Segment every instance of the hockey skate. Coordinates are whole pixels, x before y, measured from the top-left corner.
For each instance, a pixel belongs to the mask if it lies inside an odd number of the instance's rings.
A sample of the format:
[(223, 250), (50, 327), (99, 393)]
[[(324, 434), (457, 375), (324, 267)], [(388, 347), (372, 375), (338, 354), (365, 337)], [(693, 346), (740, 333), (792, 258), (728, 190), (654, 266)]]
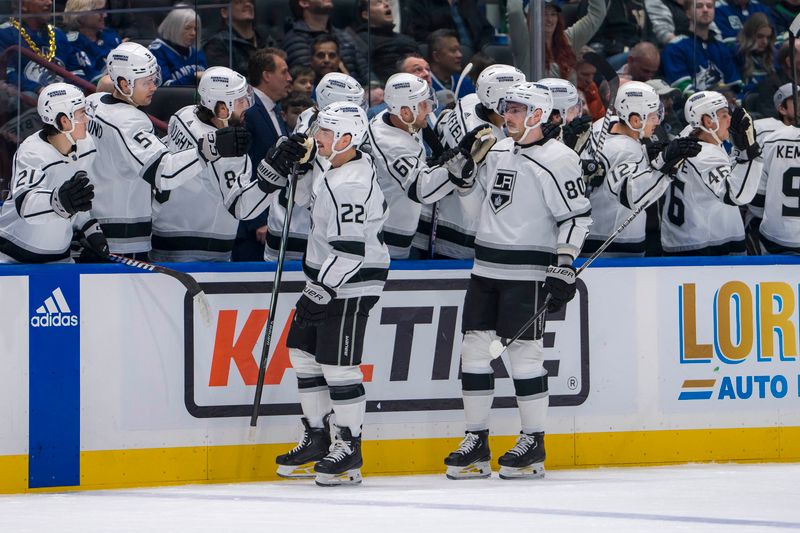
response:
[(501, 479), (535, 479), (544, 477), (545, 473), (544, 466), (545, 457), (544, 438), (544, 431), (529, 434), (521, 433), (515, 446), (498, 459), (500, 467), (499, 475)]
[(348, 427), (338, 427), (338, 433), (335, 437), (327, 455), (318, 461), (314, 467), (316, 474), (316, 484), (322, 486), (349, 485), (361, 484), (362, 478), (360, 469), (363, 464), (361, 452), (361, 436), (354, 437)]
[(444, 461), (447, 466), (446, 475), (448, 479), (488, 478), (491, 474), (491, 467), (489, 463), (491, 456), (488, 441), (489, 429), (476, 432), (467, 431), (458, 449), (447, 456)]
[(305, 417), (301, 418), (304, 428), (303, 434), (297, 446), (287, 453), (277, 457), (276, 462), (278, 466), (277, 473), (281, 478), (315, 478), (314, 463), (326, 456), (330, 443), (330, 435), (328, 423), (329, 416), (325, 416), (323, 428), (312, 428)]

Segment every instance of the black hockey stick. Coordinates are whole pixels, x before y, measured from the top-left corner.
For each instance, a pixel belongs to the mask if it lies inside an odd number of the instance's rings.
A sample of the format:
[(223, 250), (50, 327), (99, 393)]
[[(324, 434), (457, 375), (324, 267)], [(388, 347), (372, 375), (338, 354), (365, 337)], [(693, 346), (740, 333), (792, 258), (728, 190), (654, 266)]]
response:
[[(548, 294), (543, 304), (509, 341), (505, 339), (493, 340), (489, 347), (490, 355), (496, 359), (506, 350), (508, 346), (520, 338), (544, 313), (551, 298), (552, 297)], [(619, 234), (626, 229), (635, 218), (651, 204), (648, 202), (642, 202), (614, 232), (576, 271), (576, 277), (580, 275), (590, 264), (602, 254)]]
[(211, 322), (211, 311), (209, 303), (204, 292), (198, 283), (191, 275), (159, 265), (140, 260), (137, 260), (113, 253), (105, 253), (90, 246), (86, 239), (81, 239), (81, 244), (86, 248), (93, 251), (108, 261), (117, 263), (147, 271), (166, 275), (175, 279), (183, 285), (189, 294), (198, 304), (202, 318), (206, 325), (210, 326)]
[(256, 428), (263, 391), (266, 367), (273, 333), (274, 323), (286, 251), (289, 235), (290, 224), (293, 210), (299, 164), (295, 163), (289, 177), (286, 213), (283, 225), (275, 274), (266, 326), (264, 342), (261, 354), (258, 377), (250, 422), (251, 432)]
[[(584, 61), (593, 65), (605, 80), (609, 86), (610, 92), (610, 97), (604, 117), (599, 138), (596, 146), (594, 150), (596, 161), (599, 154), (602, 150), (607, 136), (611, 118), (614, 115), (613, 106), (620, 83), (618, 74), (614, 68), (604, 58), (595, 52), (590, 52), (583, 55)], [(578, 140), (575, 149), (579, 154), (585, 141)], [(592, 128), (589, 127), (587, 139), (591, 137)], [(587, 187), (586, 192), (587, 198), (591, 191), (591, 187)]]

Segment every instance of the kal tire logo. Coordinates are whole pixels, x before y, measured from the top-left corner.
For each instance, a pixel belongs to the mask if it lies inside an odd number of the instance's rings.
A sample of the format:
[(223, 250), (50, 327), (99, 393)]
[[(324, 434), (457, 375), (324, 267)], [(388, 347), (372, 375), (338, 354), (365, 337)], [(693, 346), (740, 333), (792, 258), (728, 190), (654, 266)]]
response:
[(73, 314), (66, 300), (60, 287), (57, 287), (36, 310), (36, 314), (30, 318), (30, 325), (34, 327), (77, 327), (79, 322), (77, 315)]

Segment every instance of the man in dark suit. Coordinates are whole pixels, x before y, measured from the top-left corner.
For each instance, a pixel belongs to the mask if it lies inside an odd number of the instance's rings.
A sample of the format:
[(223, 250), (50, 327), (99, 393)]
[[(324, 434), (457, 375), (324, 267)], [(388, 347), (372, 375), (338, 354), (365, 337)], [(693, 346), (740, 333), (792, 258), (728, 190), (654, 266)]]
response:
[[(253, 169), (252, 179), (256, 179), (255, 171), (259, 163), (265, 156), (268, 149), (276, 144), (279, 137), (288, 133), (277, 103), (289, 94), (292, 81), (286, 61), (286, 54), (281, 50), (273, 48), (265, 48), (255, 52), (250, 60), (248, 78), (254, 90), (254, 105), (245, 113), (245, 125), (252, 137), (252, 144), (249, 153)], [(253, 219), (241, 222), (232, 254), (232, 261), (262, 261), (266, 236), (267, 213), (266, 208), (263, 214)]]

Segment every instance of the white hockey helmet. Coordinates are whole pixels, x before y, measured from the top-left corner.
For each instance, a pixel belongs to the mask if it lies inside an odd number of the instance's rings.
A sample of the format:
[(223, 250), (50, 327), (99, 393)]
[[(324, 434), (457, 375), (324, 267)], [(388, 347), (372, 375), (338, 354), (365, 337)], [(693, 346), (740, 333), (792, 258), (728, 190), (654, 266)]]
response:
[[(728, 100), (721, 94), (714, 91), (701, 91), (696, 93), (687, 100), (684, 111), (686, 120), (692, 128), (698, 128), (712, 135), (720, 145), (721, 141), (717, 136), (717, 132), (720, 126), (718, 116), (718, 112), (722, 109), (728, 109)], [(704, 128), (702, 118), (707, 114), (714, 124), (713, 129)]]
[[(315, 126), (320, 129), (333, 131), (332, 154), (326, 158), (330, 159), (352, 147), (359, 147), (367, 134), (368, 121), (366, 113), (359, 105), (349, 102), (334, 102), (321, 109), (318, 114)], [(344, 149), (338, 150), (334, 148), (340, 139), (349, 133), (351, 140)]]
[(330, 72), (324, 76), (317, 85), (315, 91), (317, 108), (321, 109), (335, 102), (348, 102), (366, 108), (367, 103), (365, 91), (358, 81), (346, 74), (338, 72)]
[(226, 67), (216, 66), (208, 69), (204, 72), (198, 86), (198, 90), (201, 105), (213, 113), (218, 103), (221, 102), (225, 104), (228, 110), (228, 117), (219, 117), (226, 125), (234, 111), (236, 105), (240, 100), (244, 101), (245, 109), (249, 108), (253, 103), (253, 91), (244, 76)]
[(577, 89), (572, 83), (566, 80), (557, 78), (545, 78), (536, 82), (547, 87), (550, 91), (553, 101), (553, 110), (559, 112), (563, 124), (567, 124), (567, 118), (571, 110), (576, 109), (576, 117), (579, 113), (581, 108), (580, 99)]
[(436, 106), (436, 99), (435, 94), (426, 81), (412, 74), (404, 73), (398, 73), (391, 76), (387, 81), (384, 91), (384, 100), (386, 103), (390, 114), (400, 117), (402, 107), (408, 107), (415, 118), (419, 115), (419, 104), (428, 100), (429, 106), (428, 112), (432, 112)]
[(37, 105), (37, 110), (39, 115), (44, 123), (54, 126), (56, 129), (61, 130), (58, 120), (59, 115), (63, 114), (74, 124), (75, 111), (85, 108), (85, 98), (83, 92), (73, 85), (65, 83), (55, 83), (45, 87), (39, 94)]
[[(659, 96), (651, 86), (643, 82), (631, 81), (623, 85), (619, 88), (615, 98), (614, 105), (617, 116), (629, 127), (636, 130), (641, 134), (644, 130), (646, 121), (648, 116), (653, 113), (661, 113), (661, 104)], [(633, 128), (630, 122), (630, 117), (634, 114), (638, 115), (642, 121), (642, 125), (639, 129)]]
[[(523, 138), (527, 136), (530, 131), (538, 127), (548, 119), (553, 109), (553, 102), (551, 94), (548, 88), (544, 85), (533, 82), (525, 82), (513, 86), (508, 89), (504, 97), (499, 104), (499, 112), (503, 115), (507, 104), (512, 102), (527, 105), (527, 110)], [(542, 114), (538, 123), (528, 126), (527, 123), (528, 118), (534, 113), (536, 109), (542, 109)]]
[[(148, 49), (137, 43), (128, 41), (121, 44), (108, 53), (106, 62), (108, 73), (117, 90), (126, 96), (132, 96), (133, 88), (136, 80), (153, 76), (153, 80), (157, 87), (161, 85), (161, 71), (156, 59)], [(118, 83), (119, 78), (125, 79), (130, 89), (130, 94), (124, 93)]]
[(503, 64), (496, 64), (488, 67), (481, 72), (476, 82), (476, 93), (482, 105), (494, 112), (498, 112), (499, 103), (504, 97), (507, 90), (512, 86), (526, 81), (524, 73), (520, 70), (512, 66)]

